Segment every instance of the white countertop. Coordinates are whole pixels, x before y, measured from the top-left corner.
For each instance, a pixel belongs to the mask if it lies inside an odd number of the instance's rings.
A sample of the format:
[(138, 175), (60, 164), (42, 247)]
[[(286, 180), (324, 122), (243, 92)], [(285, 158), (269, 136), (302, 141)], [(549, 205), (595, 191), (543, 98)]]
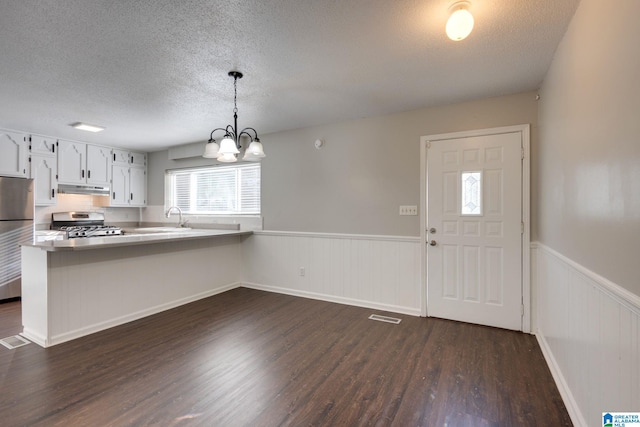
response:
[(72, 251), (108, 248), (123, 246), (142, 245), (159, 243), (230, 236), (252, 235), (252, 231), (248, 231), (217, 229), (190, 229), (183, 231), (136, 233), (135, 232), (117, 236), (96, 237), (49, 241), (22, 244), (22, 246), (36, 247), (46, 251)]

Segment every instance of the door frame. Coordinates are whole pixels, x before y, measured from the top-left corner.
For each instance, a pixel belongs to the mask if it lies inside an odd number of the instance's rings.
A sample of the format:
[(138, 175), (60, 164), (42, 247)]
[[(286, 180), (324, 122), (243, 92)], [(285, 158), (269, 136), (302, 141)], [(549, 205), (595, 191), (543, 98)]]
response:
[(428, 317), (427, 284), (427, 250), (426, 246), (428, 238), (427, 231), (428, 218), (427, 193), (427, 148), (429, 143), (433, 141), (447, 140), (479, 136), (519, 132), (521, 135), (523, 155), (522, 162), (522, 198), (521, 205), (524, 228), (521, 241), (522, 249), (522, 261), (521, 278), (523, 311), (522, 322), (522, 332), (531, 333), (531, 313), (530, 264), (530, 124), (520, 125), (457, 132), (422, 136), (420, 140), (420, 213), (420, 226), (421, 248), (420, 296), (421, 316)]

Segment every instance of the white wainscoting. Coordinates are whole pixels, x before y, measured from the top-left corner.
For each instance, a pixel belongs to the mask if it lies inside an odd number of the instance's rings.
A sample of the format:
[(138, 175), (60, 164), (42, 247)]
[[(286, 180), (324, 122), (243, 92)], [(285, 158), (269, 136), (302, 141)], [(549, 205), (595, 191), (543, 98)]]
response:
[(43, 347), (48, 347), (138, 319), (238, 287), (240, 283), (242, 236), (221, 236), (215, 238), (166, 242), (150, 244), (72, 251), (46, 251), (39, 247), (22, 246), (23, 298), (22, 308), (23, 335)]
[[(381, 236), (263, 231), (257, 231), (245, 240), (242, 247), (244, 263), (242, 280), (244, 286), (257, 289), (412, 315), (420, 316), (422, 293), (420, 279), (420, 237)], [(300, 268), (304, 268), (304, 276), (301, 275)]]
[(532, 248), (532, 278), (537, 299), (536, 335), (574, 424), (578, 426), (602, 426), (602, 411), (640, 411), (640, 298), (540, 243), (533, 243)]

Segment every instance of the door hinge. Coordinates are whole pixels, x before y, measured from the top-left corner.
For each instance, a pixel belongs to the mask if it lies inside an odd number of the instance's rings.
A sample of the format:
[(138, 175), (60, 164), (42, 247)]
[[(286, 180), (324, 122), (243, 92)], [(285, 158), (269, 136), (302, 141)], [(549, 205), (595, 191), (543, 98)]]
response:
[(524, 304), (521, 304), (521, 315), (523, 318), (524, 314)]
[(521, 222), (521, 234), (524, 234), (524, 231), (525, 227), (524, 222)]

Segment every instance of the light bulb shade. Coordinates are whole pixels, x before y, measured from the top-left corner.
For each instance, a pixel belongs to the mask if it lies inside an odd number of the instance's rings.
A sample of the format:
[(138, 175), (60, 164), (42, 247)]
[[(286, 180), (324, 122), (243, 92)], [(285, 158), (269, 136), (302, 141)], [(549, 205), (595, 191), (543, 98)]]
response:
[(217, 158), (218, 161), (224, 163), (230, 163), (237, 162), (237, 158), (235, 154), (231, 153), (219, 153), (218, 157)]
[(218, 144), (214, 141), (210, 142), (208, 142), (205, 147), (205, 150), (203, 156), (205, 158), (217, 158), (219, 153), (219, 148)]
[(258, 141), (253, 140), (250, 144), (246, 150), (244, 155), (243, 160), (252, 161), (258, 161), (262, 158), (266, 157), (263, 148), (262, 144)]
[(221, 142), (219, 152), (220, 153), (224, 155), (229, 154), (237, 154), (240, 152), (239, 151), (234, 140), (230, 137), (229, 136), (225, 136)]
[(446, 24), (446, 34), (451, 40), (458, 41), (465, 39), (471, 32), (474, 26), (474, 19), (472, 14), (467, 10), (463, 8), (457, 8), (451, 15)]

